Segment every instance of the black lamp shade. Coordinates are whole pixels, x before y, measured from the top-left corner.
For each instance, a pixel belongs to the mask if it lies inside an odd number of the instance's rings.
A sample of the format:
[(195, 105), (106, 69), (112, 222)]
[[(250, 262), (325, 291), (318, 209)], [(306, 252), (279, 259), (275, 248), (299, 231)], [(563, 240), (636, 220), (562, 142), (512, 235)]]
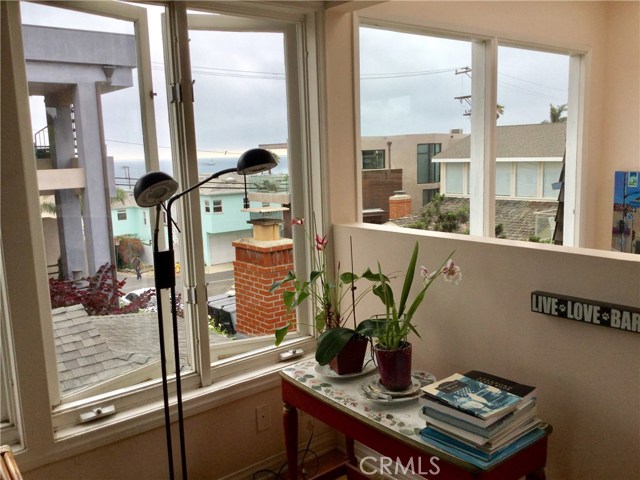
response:
[(167, 200), (177, 191), (178, 183), (169, 175), (163, 172), (157, 171), (155, 172), (150, 172), (142, 176), (136, 183), (134, 187), (134, 198), (137, 204), (141, 207), (152, 207), (158, 205)]
[(237, 173), (241, 175), (250, 175), (255, 174), (275, 168), (278, 164), (276, 159), (272, 153), (264, 149), (256, 148), (247, 151), (241, 155), (238, 161), (237, 168)]

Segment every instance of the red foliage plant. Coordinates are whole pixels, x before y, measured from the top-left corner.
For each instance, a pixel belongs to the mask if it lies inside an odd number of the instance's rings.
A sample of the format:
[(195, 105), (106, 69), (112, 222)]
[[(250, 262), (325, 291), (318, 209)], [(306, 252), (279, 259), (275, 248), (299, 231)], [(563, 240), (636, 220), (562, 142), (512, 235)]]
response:
[(149, 289), (132, 302), (121, 307), (119, 299), (124, 295), (121, 289), (125, 284), (126, 280), (118, 281), (115, 276), (115, 265), (105, 264), (98, 269), (95, 275), (86, 277), (76, 281), (49, 279), (49, 286), (52, 309), (78, 304), (82, 304), (89, 315), (105, 315), (123, 313), (134, 313), (141, 309), (146, 307), (155, 293), (155, 289)]

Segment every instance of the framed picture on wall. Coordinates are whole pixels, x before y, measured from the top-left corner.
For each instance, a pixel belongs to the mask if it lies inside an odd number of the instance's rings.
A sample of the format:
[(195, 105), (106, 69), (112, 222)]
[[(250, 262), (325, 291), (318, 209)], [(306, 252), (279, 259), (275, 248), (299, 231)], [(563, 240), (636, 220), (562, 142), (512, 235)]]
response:
[(613, 219), (612, 230), (612, 249), (623, 252), (640, 254), (640, 215), (638, 214), (640, 207), (640, 172), (636, 171), (629, 171), (627, 172), (620, 171), (615, 172), (614, 185)]

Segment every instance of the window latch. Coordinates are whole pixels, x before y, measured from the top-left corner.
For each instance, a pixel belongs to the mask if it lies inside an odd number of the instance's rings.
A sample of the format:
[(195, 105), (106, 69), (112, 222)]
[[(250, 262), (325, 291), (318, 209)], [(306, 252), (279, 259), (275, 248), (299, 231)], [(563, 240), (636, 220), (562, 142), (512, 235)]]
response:
[(108, 416), (114, 415), (116, 412), (115, 405), (109, 405), (104, 407), (97, 407), (87, 412), (80, 414), (80, 422), (85, 423), (89, 422)]

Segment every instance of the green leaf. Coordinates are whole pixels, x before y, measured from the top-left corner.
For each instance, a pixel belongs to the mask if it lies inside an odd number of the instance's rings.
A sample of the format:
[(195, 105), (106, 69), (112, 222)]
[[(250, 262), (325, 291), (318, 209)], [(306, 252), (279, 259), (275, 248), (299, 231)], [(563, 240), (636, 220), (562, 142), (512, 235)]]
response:
[(393, 292), (391, 286), (387, 283), (382, 283), (375, 286), (372, 291), (376, 296), (380, 298), (384, 305), (390, 307), (394, 305), (394, 297)]
[(320, 271), (312, 271), (310, 275), (310, 277), (309, 284), (313, 283), (316, 279), (322, 276), (322, 272)]
[(278, 346), (284, 339), (288, 332), (291, 325), (290, 321), (286, 326), (276, 329), (275, 334), (276, 339), (275, 341), (275, 345)]
[(326, 314), (324, 311), (320, 311), (315, 317), (315, 322), (316, 332), (320, 332), (324, 330), (326, 326)]
[(337, 327), (324, 331), (318, 339), (318, 344), (315, 356), (316, 361), (321, 365), (327, 365), (332, 359), (336, 357), (352, 337), (355, 333), (353, 330), (342, 327)]
[(419, 249), (419, 245), (417, 241), (416, 241), (409, 264), (407, 270), (405, 277), (399, 306), (398, 311), (398, 315), (402, 316), (408, 296), (410, 292), (414, 277), (418, 254)]
[(292, 291), (287, 291), (283, 292), (283, 300), (285, 305), (288, 312), (295, 308), (296, 293)]
[(340, 281), (344, 284), (351, 284), (355, 282), (359, 279), (359, 277), (351, 272), (343, 272), (339, 277)]
[(359, 323), (355, 331), (359, 334), (370, 337), (376, 337), (380, 332), (384, 331), (386, 324), (386, 320), (376, 319), (368, 319)]

